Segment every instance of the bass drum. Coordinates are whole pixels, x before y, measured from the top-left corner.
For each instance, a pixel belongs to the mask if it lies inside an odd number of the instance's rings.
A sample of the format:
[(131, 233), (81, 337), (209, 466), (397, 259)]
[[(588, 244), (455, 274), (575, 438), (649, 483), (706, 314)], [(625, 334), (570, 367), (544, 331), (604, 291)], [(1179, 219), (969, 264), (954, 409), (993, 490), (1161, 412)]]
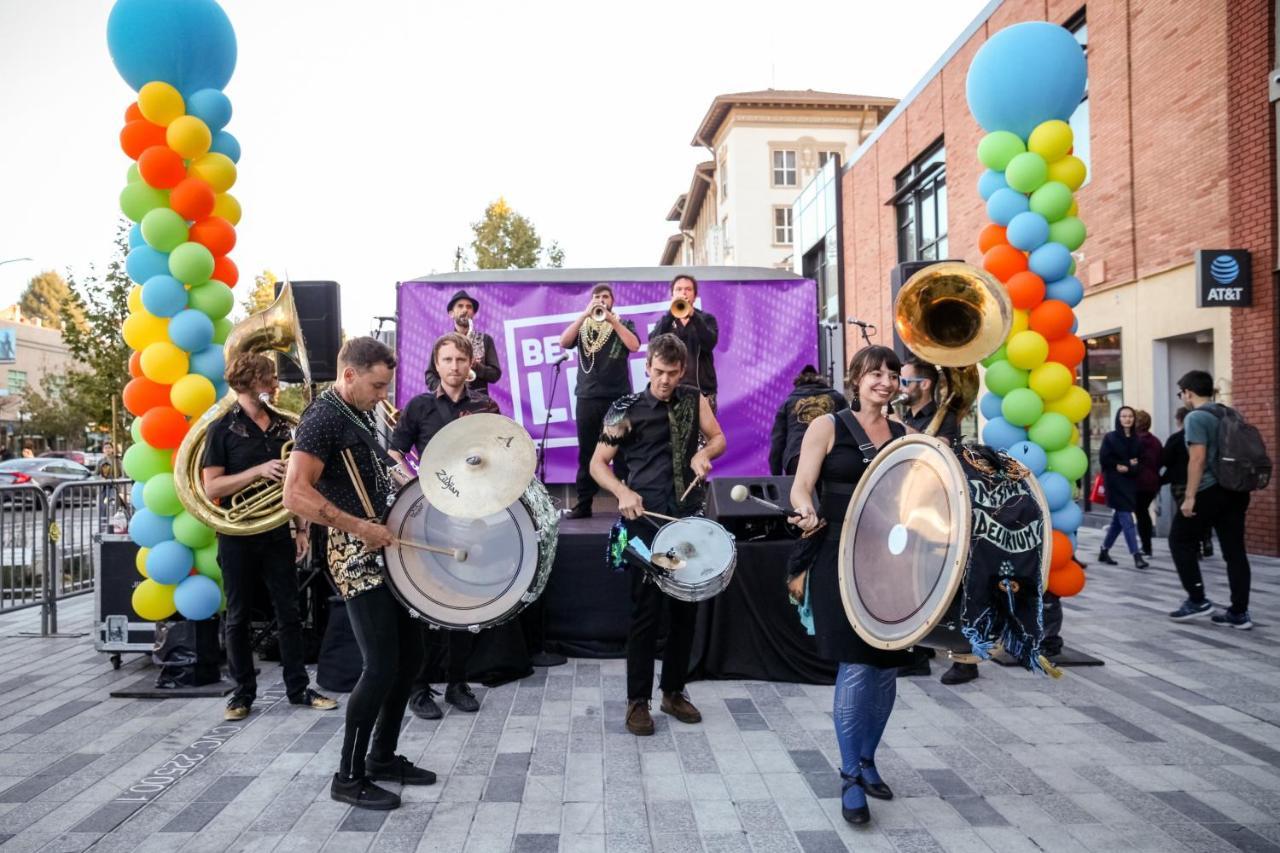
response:
[(519, 500), (500, 512), (472, 520), (447, 515), (428, 503), (417, 480), (400, 491), (384, 519), (395, 539), (438, 547), (465, 549), (466, 560), (396, 544), (384, 550), (384, 577), (390, 589), (412, 616), (439, 628), (476, 631), (506, 622), (539, 597), (549, 578), (555, 554), (558, 531), (558, 513), (545, 487), (534, 479)]
[(871, 646), (893, 651), (919, 644), (963, 656), (992, 649), (1000, 639), (1020, 648), (1021, 633), (1004, 634), (1016, 615), (1032, 648), (1040, 641), (1040, 601), (1049, 576), (1049, 509), (1034, 475), (1014, 462), (1002, 472), (932, 436), (914, 434), (894, 441), (874, 458), (865, 471), (850, 501), (840, 540), (839, 581), (845, 612), (856, 632)]

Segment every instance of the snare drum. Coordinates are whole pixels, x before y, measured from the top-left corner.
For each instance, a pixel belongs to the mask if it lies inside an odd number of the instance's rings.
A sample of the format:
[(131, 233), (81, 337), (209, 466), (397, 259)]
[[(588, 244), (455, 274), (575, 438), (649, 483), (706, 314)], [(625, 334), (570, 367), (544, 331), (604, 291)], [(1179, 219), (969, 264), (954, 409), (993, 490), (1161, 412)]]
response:
[(462, 548), (468, 553), (464, 560), (396, 544), (384, 550), (384, 574), (387, 585), (412, 616), (440, 628), (476, 631), (506, 622), (539, 597), (547, 583), (554, 559), (558, 529), (558, 514), (545, 487), (534, 479), (519, 500), (503, 511), (473, 520), (445, 515), (427, 502), (417, 479), (399, 493), (384, 519), (394, 538), (446, 548)]
[(736, 546), (733, 535), (715, 521), (700, 517), (690, 517), (667, 523), (660, 528), (652, 543), (653, 556), (670, 554), (679, 561), (680, 567), (671, 572), (655, 567), (650, 570), (655, 583), (664, 592), (677, 600), (695, 602), (709, 599), (727, 588), (736, 566)]

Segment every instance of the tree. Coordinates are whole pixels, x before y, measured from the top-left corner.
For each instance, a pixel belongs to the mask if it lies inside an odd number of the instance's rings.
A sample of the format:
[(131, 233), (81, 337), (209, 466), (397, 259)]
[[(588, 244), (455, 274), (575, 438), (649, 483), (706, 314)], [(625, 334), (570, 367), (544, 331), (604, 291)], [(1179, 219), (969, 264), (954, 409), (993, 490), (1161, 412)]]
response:
[(24, 432), (45, 437), (52, 447), (54, 438), (60, 436), (67, 438), (73, 446), (80, 446), (87, 427), (91, 421), (90, 415), (68, 395), (69, 376), (46, 375), (42, 380), (42, 393), (30, 385), (23, 391), (22, 407), (27, 416)]
[(547, 266), (551, 268), (562, 268), (564, 264), (564, 251), (558, 242), (553, 240), (551, 245), (546, 252), (547, 260)]
[[(471, 247), (477, 269), (498, 269), (531, 268), (537, 266), (543, 254), (542, 241), (531, 221), (511, 208), (502, 197), (487, 206), (482, 220), (472, 223), (473, 240)], [(563, 265), (564, 253), (554, 241), (546, 253), (548, 266), (558, 267)], [(460, 248), (455, 257), (455, 269), (463, 268), (465, 261)]]
[(55, 271), (47, 270), (31, 278), (18, 303), (23, 317), (40, 320), (45, 327), (58, 329), (62, 322), (62, 310), (64, 305), (73, 302), (74, 297), (66, 281)]
[(261, 312), (270, 306), (276, 298), (275, 287), (278, 282), (277, 276), (271, 270), (265, 270), (254, 277), (254, 286), (246, 296), (242, 304), (247, 316)]

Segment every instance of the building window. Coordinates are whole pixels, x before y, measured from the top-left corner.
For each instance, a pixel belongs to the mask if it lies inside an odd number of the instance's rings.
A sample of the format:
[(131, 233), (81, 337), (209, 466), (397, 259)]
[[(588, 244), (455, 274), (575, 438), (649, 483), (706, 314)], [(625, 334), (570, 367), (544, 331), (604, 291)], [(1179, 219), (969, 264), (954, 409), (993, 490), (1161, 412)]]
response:
[(1086, 388), (1092, 400), (1092, 408), (1088, 419), (1087, 430), (1083, 438), (1086, 443), (1085, 449), (1088, 454), (1091, 472), (1100, 472), (1099, 453), (1103, 438), (1114, 428), (1115, 414), (1124, 403), (1122, 344), (1120, 331), (1085, 338), (1086, 356), (1083, 364)]
[[(1081, 102), (1068, 120), (1073, 133), (1073, 154), (1083, 162), (1087, 168), (1085, 183), (1089, 182), (1091, 175), (1090, 114), (1088, 95), (1088, 80), (1086, 75), (1086, 89)], [(1081, 9), (1078, 13), (1068, 20), (1064, 27), (1070, 31), (1085, 53), (1086, 63), (1088, 59), (1088, 30), (1085, 9)]]
[(828, 161), (836, 160), (840, 154), (835, 151), (818, 151), (818, 168), (821, 169), (826, 165)]
[(27, 388), (27, 373), (24, 371), (10, 369), (8, 372), (8, 389), (10, 394), (20, 394)]
[(728, 197), (728, 192), (727, 157), (720, 159), (718, 173), (719, 171), (719, 201), (724, 202)]
[(922, 260), (939, 260), (947, 258), (947, 203), (945, 173), (945, 147), (940, 141), (929, 149), (895, 178), (895, 194), (892, 201), (896, 209), (898, 253), (899, 262)]
[(792, 208), (788, 206), (773, 207), (774, 225), (773, 232), (774, 236), (773, 241), (775, 245), (791, 245), (793, 241), (793, 229)]
[(776, 187), (793, 187), (797, 185), (796, 150), (774, 150), (772, 154), (772, 185)]

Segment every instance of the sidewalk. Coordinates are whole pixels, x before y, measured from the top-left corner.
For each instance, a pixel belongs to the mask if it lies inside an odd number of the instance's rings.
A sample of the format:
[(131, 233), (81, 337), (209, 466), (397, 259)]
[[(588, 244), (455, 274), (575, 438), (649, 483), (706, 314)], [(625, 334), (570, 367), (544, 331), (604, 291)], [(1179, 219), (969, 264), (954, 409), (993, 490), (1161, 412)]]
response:
[[(221, 699), (120, 700), (107, 698), (111, 689), (146, 674), (136, 655), (116, 673), (87, 636), (59, 640), (17, 636), (40, 625), (33, 609), (0, 617), (0, 848), (8, 851), (605, 851), (1000, 851), (1280, 851), (1280, 669), (1272, 620), (1280, 605), (1280, 560), (1254, 560), (1253, 632), (1166, 619), (1183, 598), (1162, 541), (1151, 571), (1091, 564), (1085, 593), (1067, 603), (1065, 634), (1070, 645), (1105, 659), (1106, 667), (1073, 669), (1058, 681), (985, 664), (979, 681), (949, 689), (933, 678), (904, 679), (877, 764), (898, 798), (871, 802), (872, 824), (856, 831), (840, 818), (838, 756), (830, 721), (831, 687), (749, 682), (697, 682), (689, 689), (705, 723), (686, 727), (657, 712), (658, 735), (640, 740), (623, 730), (624, 662), (579, 660), (496, 690), (480, 691), (482, 711), (430, 723), (410, 718), (400, 744), (405, 755), (442, 774), (438, 785), (404, 791), (405, 806), (390, 814), (355, 811), (329, 800), (327, 790), (341, 741), (342, 713), (296, 709), (282, 701), (275, 664), (265, 664), (260, 683), (274, 686), (242, 724), (224, 724)], [(88, 631), (92, 602), (86, 595), (59, 609), (63, 631)], [(1210, 596), (1225, 600), (1225, 578), (1220, 559), (1205, 561)], [(1101, 532), (1085, 529), (1080, 536), (1084, 559), (1095, 557)]]

